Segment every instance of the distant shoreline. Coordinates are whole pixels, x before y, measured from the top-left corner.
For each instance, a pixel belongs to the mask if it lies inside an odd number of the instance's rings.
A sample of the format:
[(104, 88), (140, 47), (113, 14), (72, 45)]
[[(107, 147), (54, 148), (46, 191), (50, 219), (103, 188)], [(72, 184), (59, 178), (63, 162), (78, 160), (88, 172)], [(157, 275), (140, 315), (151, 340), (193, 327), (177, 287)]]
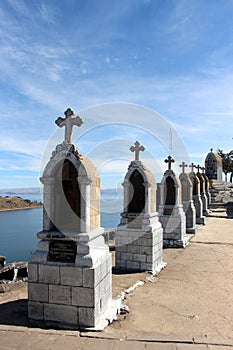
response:
[(13, 211), (21, 210), (36, 209), (44, 207), (42, 206), (44, 205), (40, 205), (36, 206), (25, 207), (19, 208), (8, 208), (0, 209), (0, 212)]

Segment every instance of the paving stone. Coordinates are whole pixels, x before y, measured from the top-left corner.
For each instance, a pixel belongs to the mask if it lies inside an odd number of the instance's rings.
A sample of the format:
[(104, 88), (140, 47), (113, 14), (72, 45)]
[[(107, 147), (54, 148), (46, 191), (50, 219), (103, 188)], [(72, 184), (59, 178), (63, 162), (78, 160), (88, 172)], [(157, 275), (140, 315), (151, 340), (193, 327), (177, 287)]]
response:
[(198, 344), (177, 344), (176, 347), (177, 350), (205, 350), (210, 349), (206, 346), (208, 345)]
[(25, 334), (22, 332), (10, 332), (10, 335), (8, 331), (0, 331), (0, 344), (4, 349), (8, 347), (11, 348), (13, 348), (22, 344), (24, 344), (23, 343), (25, 339)]
[(93, 338), (87, 338), (85, 342), (82, 347), (82, 350), (113, 350), (113, 341), (109, 340)]
[(28, 349), (35, 350), (39, 350), (50, 349), (57, 337), (56, 334), (44, 334), (28, 333), (26, 334), (22, 333), (24, 336), (24, 340), (22, 344), (16, 348), (18, 349), (16, 350), (30, 350)]
[(144, 342), (128, 341), (115, 341), (114, 344), (113, 350), (127, 350), (131, 349), (136, 350), (146, 350), (146, 344)]
[(78, 337), (72, 336), (61, 335), (57, 337), (57, 338), (50, 349), (51, 350), (66, 350), (64, 349), (73, 350), (79, 350), (83, 349), (84, 344), (86, 340), (85, 338), (81, 338), (77, 336)]
[(177, 344), (165, 343), (159, 343), (155, 342), (153, 343), (146, 343), (146, 345), (145, 350), (177, 350), (176, 345)]
[(232, 347), (221, 345), (208, 345), (208, 347), (206, 347), (206, 349), (211, 350), (228, 350), (232, 349)]

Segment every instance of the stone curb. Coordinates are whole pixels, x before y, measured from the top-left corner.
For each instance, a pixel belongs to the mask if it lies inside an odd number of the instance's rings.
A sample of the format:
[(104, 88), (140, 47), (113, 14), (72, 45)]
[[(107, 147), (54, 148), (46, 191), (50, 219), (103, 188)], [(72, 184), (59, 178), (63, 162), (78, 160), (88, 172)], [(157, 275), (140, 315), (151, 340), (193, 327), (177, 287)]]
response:
[(78, 331), (63, 330), (47, 329), (35, 328), (31, 328), (20, 326), (0, 325), (0, 331), (20, 333), (25, 332), (23, 333), (30, 334), (34, 333), (39, 334), (48, 334), (48, 335), (52, 334), (66, 336), (73, 336), (80, 337), (80, 332)]
[(128, 333), (120, 332), (116, 334), (110, 333), (105, 333), (105, 334), (97, 332), (87, 332), (89, 333), (81, 332), (79, 337), (94, 338), (102, 339), (117, 340), (135, 341), (142, 342), (166, 343), (178, 343), (198, 345), (205, 345), (228, 346), (233, 346), (233, 340), (229, 339), (230, 340), (223, 339), (191, 337), (181, 337), (157, 335), (155, 333), (147, 332), (142, 332), (142, 333), (131, 331), (133, 332), (126, 332)]

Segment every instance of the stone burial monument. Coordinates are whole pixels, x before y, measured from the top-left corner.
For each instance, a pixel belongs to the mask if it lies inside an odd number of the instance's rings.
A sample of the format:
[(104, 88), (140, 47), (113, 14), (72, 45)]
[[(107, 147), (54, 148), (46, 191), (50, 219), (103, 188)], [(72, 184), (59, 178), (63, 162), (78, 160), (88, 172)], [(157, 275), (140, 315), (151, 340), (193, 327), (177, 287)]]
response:
[(185, 173), (185, 168), (189, 166), (183, 162), (179, 165), (182, 169), (182, 173), (179, 175), (179, 179), (181, 184), (181, 194), (183, 207), (186, 217), (186, 233), (195, 234), (196, 234), (197, 231), (196, 226), (196, 211), (193, 200), (192, 195), (193, 190), (192, 187), (192, 183), (187, 173)]
[(189, 177), (192, 183), (192, 193), (194, 204), (196, 211), (196, 223), (205, 225), (206, 221), (206, 217), (203, 214), (203, 203), (201, 199), (200, 190), (200, 181), (196, 174), (195, 175), (194, 170), (196, 167), (193, 162), (190, 166), (191, 168), (191, 172), (189, 173)]
[(221, 156), (217, 153), (215, 153), (214, 154), (213, 149), (212, 147), (210, 151), (207, 155), (205, 161), (205, 173), (208, 178), (208, 179), (213, 180), (222, 181), (222, 160)]
[(203, 214), (204, 216), (208, 216), (209, 214), (208, 205), (208, 201), (206, 193), (206, 181), (203, 175), (200, 171), (203, 168), (199, 165), (196, 166), (197, 170), (197, 174), (196, 174), (200, 182), (200, 190), (201, 198), (203, 205)]
[(121, 221), (117, 228), (115, 241), (116, 251), (116, 268), (122, 270), (133, 270), (148, 271), (154, 274), (158, 273), (167, 265), (163, 261), (162, 257), (163, 235), (163, 230), (158, 219), (158, 214), (156, 211), (156, 183), (154, 177), (149, 169), (148, 170), (139, 159), (139, 151), (143, 152), (145, 149), (137, 140), (134, 146), (130, 147), (130, 151), (135, 152), (135, 158), (129, 165), (127, 174), (125, 176), (123, 184), (124, 190), (124, 210), (121, 214)]
[(174, 173), (171, 168), (171, 164), (175, 162), (170, 155), (164, 160), (168, 165), (168, 170), (166, 170), (159, 186), (159, 219), (162, 224), (163, 230), (163, 247), (185, 247), (188, 243), (189, 238), (185, 236), (186, 230), (186, 219), (185, 214), (183, 209), (181, 193), (181, 184), (179, 179)]
[(47, 325), (54, 325), (63, 328), (92, 328), (103, 329), (117, 312), (117, 306), (112, 299), (112, 264), (109, 249), (104, 242), (103, 234), (104, 230), (100, 225), (100, 178), (94, 166), (88, 158), (81, 154), (76, 146), (72, 144), (72, 129), (74, 125), (80, 126), (84, 121), (70, 109), (65, 112), (65, 118), (58, 118), (55, 123), (60, 127), (65, 127), (65, 141), (57, 146), (44, 170), (43, 175), (40, 179), (43, 185), (44, 208), (43, 215), (43, 230), (37, 234), (39, 241), (36, 251), (32, 254), (28, 269), (28, 315), (31, 320), (43, 321)]
[(206, 174), (205, 173), (205, 167), (201, 167), (200, 169), (202, 170), (202, 175), (205, 181), (205, 191), (207, 199), (208, 207), (208, 209), (211, 203), (211, 199), (210, 188), (209, 180)]

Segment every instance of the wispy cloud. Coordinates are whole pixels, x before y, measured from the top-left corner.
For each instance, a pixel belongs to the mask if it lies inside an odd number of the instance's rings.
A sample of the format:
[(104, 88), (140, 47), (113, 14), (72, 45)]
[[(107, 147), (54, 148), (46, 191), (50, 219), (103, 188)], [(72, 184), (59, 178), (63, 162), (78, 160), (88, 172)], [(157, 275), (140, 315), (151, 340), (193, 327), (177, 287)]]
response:
[[(0, 142), (0, 151), (16, 152), (21, 158), (23, 166), (36, 169), (38, 165), (34, 164), (41, 156), (42, 150), (53, 131), (60, 136), (55, 138), (58, 143), (63, 137), (63, 130), (55, 131), (54, 119), (69, 106), (83, 114), (85, 122), (81, 129), (75, 131), (75, 137), (85, 152), (90, 153), (104, 139), (109, 140), (106, 135), (124, 138), (131, 142), (139, 136), (153, 155), (162, 160), (168, 146), (168, 127), (148, 113), (145, 117), (140, 109), (131, 115), (128, 110), (110, 108), (103, 113), (87, 107), (109, 102), (130, 102), (145, 106), (159, 112), (167, 118), (179, 138), (179, 145), (184, 141), (189, 154), (201, 157), (211, 146), (215, 147), (229, 148), (232, 142), (233, 90), (232, 56), (233, 52), (232, 16), (233, 10), (232, 2), (228, 1), (223, 6), (217, 2), (210, 3), (199, 0), (189, 2), (181, 0), (175, 1), (134, 1), (114, 2), (93, 0), (91, 8), (87, 2), (29, 2), (21, 0), (8, 0), (0, 3), (0, 86), (1, 90), (0, 107), (1, 111), (0, 126), (3, 136)], [(122, 124), (126, 121), (133, 128), (125, 129), (120, 125), (93, 134), (96, 139), (83, 136), (86, 131), (91, 136), (90, 129), (104, 123), (109, 124), (117, 121)], [(18, 163), (11, 157), (11, 166), (19, 167)], [(106, 152), (114, 158), (114, 154), (106, 146)], [(153, 139), (152, 135), (157, 135), (161, 145)], [(70, 16), (71, 5), (74, 10)]]
[(30, 12), (26, 4), (23, 0), (7, 0), (7, 3), (11, 6), (12, 10), (16, 12), (19, 16), (23, 16), (28, 17), (30, 13)]
[(42, 20), (50, 25), (54, 23), (55, 19), (55, 9), (53, 8), (49, 5), (47, 3), (41, 2), (38, 6), (38, 7)]

